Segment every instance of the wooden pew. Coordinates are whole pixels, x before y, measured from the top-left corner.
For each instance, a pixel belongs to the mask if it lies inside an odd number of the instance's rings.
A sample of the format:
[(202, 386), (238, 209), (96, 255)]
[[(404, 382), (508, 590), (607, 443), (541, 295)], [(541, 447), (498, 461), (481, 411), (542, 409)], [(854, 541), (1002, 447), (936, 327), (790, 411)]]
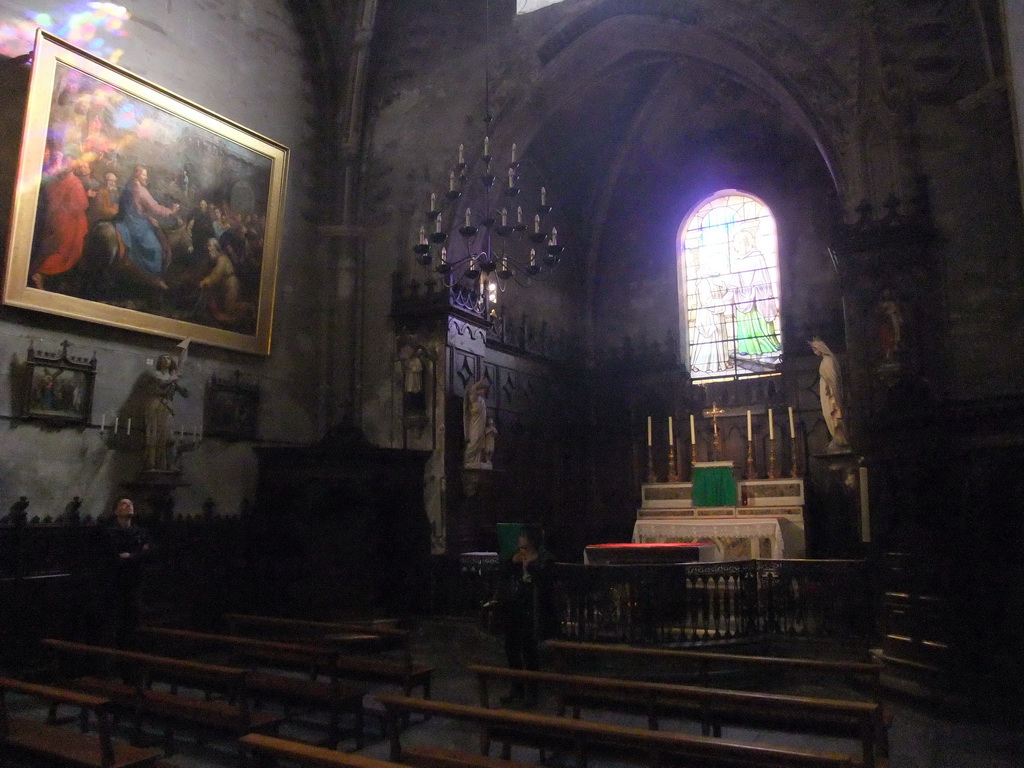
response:
[(677, 669), (696, 669), (699, 684), (706, 687), (714, 687), (713, 675), (715, 671), (741, 670), (751, 672), (813, 673), (829, 680), (854, 678), (868, 684), (873, 701), (881, 701), (881, 687), (880, 680), (882, 665), (874, 662), (839, 661), (688, 650), (652, 648), (622, 645), (549, 640), (542, 643), (542, 650), (553, 657), (555, 668), (560, 671), (579, 669), (580, 662), (589, 656), (631, 663), (631, 673), (644, 666), (655, 664), (667, 664)]
[(247, 764), (255, 768), (259, 768), (266, 758), (279, 758), (319, 768), (399, 768), (403, 766), (413, 766), (417, 768), (536, 768), (536, 766), (446, 749), (430, 747), (409, 747), (402, 754), (399, 763), (384, 761), (312, 746), (284, 739), (257, 734), (249, 734), (240, 739), (247, 757)]
[[(354, 733), (357, 750), (364, 747), (364, 721), (363, 698), (367, 692), (365, 688), (344, 683), (338, 677), (336, 663), (338, 652), (323, 648), (163, 627), (141, 627), (138, 634), (163, 640), (192, 645), (210, 645), (228, 649), (247, 661), (256, 662), (269, 658), (271, 663), (285, 659), (290, 667), (310, 672), (310, 679), (300, 679), (262, 670), (250, 669), (245, 680), (246, 691), (256, 700), (267, 698), (283, 704), (295, 704), (319, 708), (329, 715), (328, 746), (335, 747), (341, 740), (341, 716), (347, 712), (354, 716)], [(325, 673), (331, 678), (327, 682), (315, 679), (321, 673)]]
[[(144, 768), (155, 765), (160, 753), (155, 751), (118, 743), (112, 740), (111, 703), (107, 699), (60, 688), (29, 683), (6, 677), (0, 677), (0, 755), (31, 755), (47, 763), (86, 768)], [(51, 717), (47, 722), (21, 717), (14, 717), (9, 714), (6, 696), (8, 692), (23, 695), (46, 702), (50, 709)], [(87, 723), (89, 711), (94, 712), (96, 733), (75, 732), (54, 724), (57, 706), (72, 706), (80, 709), (83, 729)]]
[[(150, 654), (82, 644), (53, 639), (43, 639), (41, 644), (58, 656), (67, 656), (112, 662), (127, 666), (131, 671), (131, 683), (95, 676), (79, 676), (68, 680), (67, 685), (84, 692), (109, 698), (116, 709), (129, 713), (134, 719), (135, 739), (140, 740), (143, 720), (151, 719), (165, 724), (164, 747), (167, 754), (173, 751), (173, 725), (183, 724), (199, 729), (227, 733), (235, 738), (253, 731), (276, 731), (283, 717), (276, 715), (251, 711), (245, 689), (246, 669), (195, 662)], [(205, 691), (206, 697), (202, 699), (177, 694), (179, 684)], [(171, 683), (171, 691), (155, 690), (151, 687), (154, 680)], [(213, 691), (224, 695), (225, 700), (211, 700)]]
[(481, 706), (490, 707), (488, 681), (496, 679), (513, 680), (542, 686), (557, 693), (560, 716), (571, 708), (575, 717), (579, 718), (581, 707), (646, 714), (649, 728), (658, 730), (662, 714), (687, 715), (700, 722), (703, 735), (720, 737), (722, 723), (778, 727), (790, 730), (853, 734), (860, 740), (862, 764), (869, 767), (888, 756), (888, 741), (881, 705), (875, 702), (851, 701), (735, 691), (693, 686), (520, 670), (471, 664), (467, 669), (477, 675)]
[(699, 765), (703, 768), (854, 768), (863, 765), (854, 757), (836, 753), (768, 747), (722, 739), (613, 725), (525, 712), (477, 707), (384, 694), (376, 697), (385, 710), (391, 741), (391, 759), (396, 761), (403, 755), (400, 724), (413, 712), (461, 720), (479, 725), (483, 731), (482, 752), (485, 756), (491, 740), (506, 742), (506, 758), (511, 743), (553, 751), (561, 751), (574, 756), (576, 768), (585, 768), (590, 758), (597, 757), (651, 767), (678, 765)]
[(411, 632), (374, 622), (342, 622), (303, 620), (278, 617), (231, 613), (223, 617), (231, 634), (237, 635), (252, 631), (278, 639), (300, 637), (313, 640), (343, 650), (368, 653), (392, 651), (399, 651), (406, 662), (411, 664)]

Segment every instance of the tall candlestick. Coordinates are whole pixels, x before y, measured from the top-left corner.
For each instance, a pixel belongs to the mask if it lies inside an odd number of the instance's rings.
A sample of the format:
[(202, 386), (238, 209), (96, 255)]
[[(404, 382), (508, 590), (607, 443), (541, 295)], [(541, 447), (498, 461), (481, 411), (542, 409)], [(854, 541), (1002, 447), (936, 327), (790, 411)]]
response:
[(649, 415), (647, 418), (647, 445), (650, 447), (652, 444), (652, 423), (651, 418)]
[(669, 442), (669, 446), (674, 446), (673, 423), (673, 419), (671, 415), (668, 418), (668, 426)]
[(749, 443), (752, 439), (752, 431), (751, 410), (747, 409), (747, 439)]
[(790, 438), (795, 438), (794, 420), (793, 409), (791, 405), (788, 409)]
[(691, 444), (695, 446), (695, 426), (694, 417), (691, 413), (689, 417), (690, 427), (690, 436)]
[(768, 412), (769, 440), (774, 440), (773, 414), (772, 409), (769, 407)]

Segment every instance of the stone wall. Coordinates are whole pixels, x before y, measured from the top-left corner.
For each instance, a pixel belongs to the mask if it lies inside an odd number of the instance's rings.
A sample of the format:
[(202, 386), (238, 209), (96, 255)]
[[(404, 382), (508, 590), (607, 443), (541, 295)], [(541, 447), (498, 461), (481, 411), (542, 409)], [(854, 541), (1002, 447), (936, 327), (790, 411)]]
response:
[[(82, 25), (83, 17), (72, 18), (67, 3), (42, 0), (29, 4), (7, 0), (0, 3), (1, 52), (14, 57), (30, 51), (32, 29), (37, 23), (108, 58), (149, 81), (291, 149), (273, 328), (273, 348), (269, 357), (239, 354), (212, 347), (193, 345), (182, 378), (191, 396), (178, 399), (174, 425), (193, 432), (202, 421), (204, 388), (212, 376), (228, 378), (240, 370), (242, 379), (261, 388), (260, 439), (300, 443), (312, 440), (320, 433), (317, 371), (321, 345), (315, 334), (323, 296), (310, 225), (302, 218), (311, 167), (322, 161), (309, 155), (311, 99), (303, 44), (288, 4), (274, 0), (246, 0), (242, 2), (183, 0), (160, 4), (127, 1), (128, 16), (119, 27)], [(30, 497), (33, 514), (58, 514), (73, 495), (84, 499), (83, 513), (95, 515), (107, 507), (120, 484), (136, 476), (142, 461), (138, 445), (115, 447), (100, 436), (98, 427), (104, 417), (108, 431), (142, 375), (160, 353), (173, 351), (176, 340), (123, 331), (34, 312), (0, 309), (0, 354), (6, 362), (0, 376), (0, 510), (22, 495)], [(91, 423), (84, 427), (56, 429), (11, 419), (16, 411), (10, 376), (33, 344), (37, 349), (58, 350), (65, 339), (72, 354), (97, 357), (96, 389)], [(183, 460), (185, 486), (177, 493), (179, 511), (196, 513), (204, 499), (212, 498), (222, 513), (237, 513), (243, 498), (253, 499), (257, 466), (248, 443), (209, 439)], [(16, 151), (18, 126), (5, 123), (3, 153), (6, 158)], [(0, 187), (8, 191), (14, 180), (6, 177)], [(9, 200), (2, 200), (6, 220)]]

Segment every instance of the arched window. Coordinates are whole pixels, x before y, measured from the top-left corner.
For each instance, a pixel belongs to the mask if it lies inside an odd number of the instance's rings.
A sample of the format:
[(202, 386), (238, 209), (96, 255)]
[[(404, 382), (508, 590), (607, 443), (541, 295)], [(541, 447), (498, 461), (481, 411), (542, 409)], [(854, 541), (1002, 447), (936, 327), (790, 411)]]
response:
[(697, 207), (680, 228), (678, 241), (681, 317), (685, 319), (683, 352), (693, 381), (773, 373), (781, 358), (782, 345), (779, 294), (778, 248), (775, 221), (767, 205), (752, 196), (733, 190), (721, 191)]

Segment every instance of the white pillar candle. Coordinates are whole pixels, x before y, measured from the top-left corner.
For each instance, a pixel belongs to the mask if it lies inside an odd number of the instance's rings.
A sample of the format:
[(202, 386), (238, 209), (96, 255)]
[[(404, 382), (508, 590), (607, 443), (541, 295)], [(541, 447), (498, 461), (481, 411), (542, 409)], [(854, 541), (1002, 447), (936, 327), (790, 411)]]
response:
[(102, 434), (104, 432), (105, 426), (105, 412), (101, 417), (100, 433)]
[(130, 417), (127, 422), (127, 426), (126, 433), (127, 436), (130, 436), (131, 432), (131, 423), (132, 421)]
[(695, 426), (694, 417), (691, 413), (689, 417), (690, 425), (690, 434), (691, 444), (695, 444), (696, 440), (695, 439)]
[(119, 426), (119, 417), (115, 417), (114, 434), (117, 434)]
[(752, 439), (752, 431), (751, 410), (748, 409), (746, 414), (747, 418), (747, 439), (749, 443)]
[(669, 445), (672, 446), (674, 445), (673, 425), (673, 419), (671, 415), (668, 418)]
[(773, 412), (769, 407), (768, 412), (769, 440), (774, 440)]
[(794, 418), (793, 413), (793, 409), (791, 405), (788, 409), (790, 438), (795, 438)]
[(649, 415), (647, 418), (647, 444), (649, 448), (652, 444), (652, 425), (651, 418)]

